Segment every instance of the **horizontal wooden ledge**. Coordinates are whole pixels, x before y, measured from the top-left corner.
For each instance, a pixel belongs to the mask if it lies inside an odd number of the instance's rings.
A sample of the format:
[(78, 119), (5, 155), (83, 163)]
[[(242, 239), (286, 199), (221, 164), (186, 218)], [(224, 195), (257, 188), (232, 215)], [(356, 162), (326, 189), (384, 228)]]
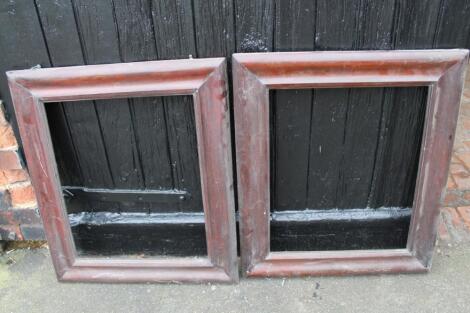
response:
[(330, 251), (306, 251), (272, 252), (267, 255), (266, 260), (271, 261), (301, 260), (312, 260), (314, 259), (319, 260), (326, 259), (330, 260), (335, 259), (351, 259), (352, 257), (356, 259), (367, 258), (378, 258), (401, 257), (410, 257), (411, 253), (406, 249), (384, 249), (380, 250), (352, 250)]
[(300, 222), (321, 221), (326, 220), (330, 221), (357, 220), (373, 220), (390, 219), (407, 217), (411, 217), (412, 212), (411, 208), (389, 207), (383, 207), (379, 208), (336, 209), (315, 209), (297, 210), (275, 211), (270, 214), (270, 221), (287, 222)]
[(260, 82), (268, 88), (271, 89), (308, 89), (321, 88), (325, 89), (332, 88), (345, 88), (396, 87), (413, 87), (428, 86), (437, 82), (441, 76), (436, 74), (428, 76), (416, 75), (411, 76), (407, 75), (389, 77), (391, 76), (359, 75), (356, 74), (352, 75), (347, 74), (340, 76), (325, 76), (319, 77), (311, 75), (302, 75), (290, 77), (288, 76), (277, 76), (263, 77), (259, 78)]
[(119, 213), (117, 212), (108, 212), (105, 211), (101, 212), (88, 212), (72, 213), (68, 214), (69, 222), (72, 227), (80, 225), (93, 225), (97, 226), (108, 225), (139, 225), (152, 224), (156, 225), (161, 224), (204, 224), (205, 220), (205, 216), (203, 212), (185, 212), (163, 213), (124, 212)]
[(64, 197), (68, 200), (77, 199), (84, 200), (108, 202), (120, 201), (135, 202), (161, 202), (165, 203), (172, 202), (180, 202), (189, 200), (191, 198), (191, 194), (184, 190), (171, 189), (161, 190), (157, 190), (115, 189), (88, 188), (71, 186), (63, 186), (62, 190)]

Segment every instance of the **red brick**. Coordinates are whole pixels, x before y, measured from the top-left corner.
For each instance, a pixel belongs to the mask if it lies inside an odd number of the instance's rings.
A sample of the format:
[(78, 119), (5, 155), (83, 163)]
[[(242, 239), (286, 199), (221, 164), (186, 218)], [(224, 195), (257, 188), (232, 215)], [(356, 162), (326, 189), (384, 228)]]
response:
[(11, 126), (7, 125), (5, 126), (0, 126), (0, 149), (16, 149), (17, 147), (17, 142), (12, 129)]
[(441, 209), (444, 215), (445, 214), (446, 214), (451, 217), (450, 218), (452, 225), (455, 229), (462, 229), (464, 226), (463, 221), (460, 215), (457, 211), (456, 208), (450, 207), (446, 207)]
[(470, 190), (470, 176), (467, 174), (463, 175), (454, 175), (453, 177), (455, 182), (457, 186), (457, 189), (462, 190)]
[(453, 205), (455, 202), (456, 204), (459, 199), (459, 197), (456, 193), (452, 192), (447, 192), (445, 197), (443, 205), (450, 206), (448, 205)]
[(0, 169), (3, 170), (9, 170), (22, 169), (22, 165), (18, 154), (16, 151), (0, 151)]
[(27, 180), (28, 180), (28, 175), (26, 171), (22, 169), (20, 170), (0, 170), (0, 186), (4, 186), (10, 184), (18, 182), (23, 182)]
[(470, 130), (470, 117), (464, 117), (463, 116), (462, 121), (464, 128), (465, 132), (466, 131)]
[(449, 175), (447, 183), (447, 190), (456, 189), (457, 187), (457, 186), (454, 180), (451, 175)]
[(467, 206), (463, 207), (458, 207), (457, 210), (465, 224), (466, 227), (469, 232), (470, 230), (470, 206)]
[(465, 168), (462, 164), (456, 163), (454, 163), (450, 165), (450, 173), (453, 175), (460, 174), (469, 175), (467, 168)]
[(455, 154), (456, 159), (460, 160), (464, 166), (468, 169), (470, 169), (470, 152), (460, 152)]
[(465, 89), (464, 88), (463, 96), (464, 96), (468, 98), (470, 98), (470, 89), (467, 85)]
[(36, 200), (34, 190), (32, 186), (31, 185), (27, 185), (25, 186), (20, 186), (9, 189), (9, 191), (11, 199), (11, 203), (13, 207), (31, 207), (36, 206)]

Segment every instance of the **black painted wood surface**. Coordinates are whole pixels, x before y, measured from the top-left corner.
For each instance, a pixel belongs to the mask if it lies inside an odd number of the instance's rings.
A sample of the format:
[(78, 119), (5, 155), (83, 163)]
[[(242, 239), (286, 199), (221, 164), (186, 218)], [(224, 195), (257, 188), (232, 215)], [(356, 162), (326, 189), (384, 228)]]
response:
[[(0, 96), (4, 101), (12, 123), (16, 127), (4, 71), (28, 68), (38, 64), (44, 67), (198, 57), (230, 56), (234, 52), (325, 50), (459, 48), (470, 47), (470, 0), (395, 0), (391, 1), (371, 0), (358, 1), (328, 0), (141, 0), (135, 1), (113, 0), (94, 1), (90, 0), (13, 0), (0, 2)], [(410, 207), (418, 156), (426, 90), (421, 88), (369, 89), (357, 90), (307, 90), (273, 91), (271, 97), (272, 211), (312, 209), (378, 207)], [(191, 194), (191, 201), (155, 208), (155, 212), (202, 212), (192, 101), (189, 97), (168, 97), (91, 101), (46, 105), (62, 184), (94, 188), (185, 190)], [(84, 211), (139, 211), (138, 207), (85, 200)]]

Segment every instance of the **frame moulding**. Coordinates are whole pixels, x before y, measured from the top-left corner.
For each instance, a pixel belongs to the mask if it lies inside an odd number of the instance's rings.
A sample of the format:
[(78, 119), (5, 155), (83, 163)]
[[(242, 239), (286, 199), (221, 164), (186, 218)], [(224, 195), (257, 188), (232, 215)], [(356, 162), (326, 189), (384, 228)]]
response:
[[(225, 58), (212, 58), (126, 63), (12, 71), (7, 74), (24, 149), (32, 180), (37, 196), (42, 219), (54, 266), (59, 280), (66, 281), (114, 282), (166, 282), (170, 281), (187, 282), (234, 282), (238, 281), (230, 130), (230, 115), (228, 107), (226, 65)], [(126, 259), (83, 258), (77, 256), (61, 190), (59, 177), (48, 126), (44, 103), (118, 98), (172, 95), (193, 95), (204, 211), (208, 258), (175, 258), (136, 260)]]
[[(439, 208), (446, 184), (466, 66), (468, 62), (468, 50), (456, 49), (450, 50), (343, 51), (291, 52), (233, 54), (235, 132), (237, 159), (238, 193), (240, 216), (240, 239), (242, 272), (247, 276), (278, 276), (335, 275), (410, 272), (421, 272), (429, 270), (436, 236)], [(423, 137), (410, 227), (406, 249), (309, 252), (270, 252), (270, 192), (269, 119), (269, 89), (339, 88), (366, 87), (400, 87), (405, 86), (429, 86)]]

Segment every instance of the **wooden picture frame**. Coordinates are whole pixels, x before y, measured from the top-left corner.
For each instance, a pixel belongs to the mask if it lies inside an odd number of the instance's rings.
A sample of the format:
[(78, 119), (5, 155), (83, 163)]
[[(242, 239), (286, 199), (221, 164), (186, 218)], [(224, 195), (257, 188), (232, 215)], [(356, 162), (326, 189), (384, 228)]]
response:
[[(464, 78), (465, 67), (468, 62), (468, 50), (450, 50), (394, 51), (291, 52), (238, 54), (233, 55), (235, 129), (238, 181), (238, 199), (240, 215), (240, 239), (242, 272), (247, 276), (346, 275), (352, 274), (422, 272), (429, 269), (436, 237), (440, 201), (445, 189)], [(279, 89), (378, 87), (398, 87), (403, 86), (429, 86), (422, 144), (408, 240), (405, 249), (308, 252), (270, 252), (270, 197), (269, 90)]]
[[(230, 130), (230, 114), (228, 109), (226, 63), (225, 58), (210, 58), (111, 64), (13, 71), (7, 73), (8, 79), (27, 162), (37, 197), (46, 235), (50, 248), (53, 263), (59, 280), (64, 281), (119, 282), (237, 282), (238, 276)], [(208, 258), (123, 259), (83, 258), (77, 256), (66, 212), (45, 111), (45, 102), (65, 102), (69, 101), (169, 95), (193, 95), (204, 210)]]

